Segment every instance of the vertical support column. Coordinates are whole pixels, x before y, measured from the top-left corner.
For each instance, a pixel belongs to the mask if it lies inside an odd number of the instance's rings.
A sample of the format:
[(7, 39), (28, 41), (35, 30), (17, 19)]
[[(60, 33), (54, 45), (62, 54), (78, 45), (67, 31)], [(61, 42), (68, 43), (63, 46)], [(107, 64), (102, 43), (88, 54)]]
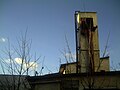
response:
[(80, 48), (79, 49), (78, 42), (79, 39), (78, 38), (78, 33), (79, 29), (77, 21), (77, 17), (79, 13), (79, 11), (75, 11), (74, 17), (75, 21), (75, 36), (76, 48), (76, 73), (80, 72), (79, 71), (78, 68), (79, 70), (79, 66), (78, 62), (79, 64), (78, 56)]

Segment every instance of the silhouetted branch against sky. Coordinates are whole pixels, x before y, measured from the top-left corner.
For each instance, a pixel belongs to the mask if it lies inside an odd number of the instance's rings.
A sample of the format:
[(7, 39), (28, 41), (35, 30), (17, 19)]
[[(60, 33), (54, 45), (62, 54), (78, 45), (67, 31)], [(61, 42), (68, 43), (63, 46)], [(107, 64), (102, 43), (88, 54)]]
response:
[[(26, 33), (28, 32), (25, 32), (25, 37), (23, 34), (21, 38), (17, 39), (16, 43), (17, 42), (18, 43), (17, 46), (14, 46), (14, 43), (13, 46), (10, 42), (10, 40), (8, 40), (8, 48), (5, 49), (3, 53), (5, 57), (1, 57), (1, 65), (2, 69), (3, 67), (5, 68), (3, 69), (2, 70), (4, 74), (8, 74), (15, 75), (13, 74), (23, 75), (27, 74), (28, 75), (34, 75), (34, 73), (37, 69), (38, 67), (38, 63), (40, 59), (41, 55), (40, 57), (37, 57), (35, 53), (35, 55), (32, 55), (30, 48), (31, 50), (31, 40), (29, 40), (27, 39), (27, 35)], [(31, 71), (32, 69), (32, 73)]]

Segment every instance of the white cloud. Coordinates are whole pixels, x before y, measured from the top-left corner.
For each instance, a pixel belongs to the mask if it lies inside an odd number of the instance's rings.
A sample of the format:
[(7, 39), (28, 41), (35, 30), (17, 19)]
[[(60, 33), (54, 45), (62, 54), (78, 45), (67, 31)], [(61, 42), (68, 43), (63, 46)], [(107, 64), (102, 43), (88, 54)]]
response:
[(36, 62), (31, 62), (24, 64), (25, 69), (26, 68), (30, 68), (34, 70), (35, 69), (39, 66), (38, 65)]
[(14, 61), (15, 59), (16, 63), (20, 64), (24, 63), (22, 59), (20, 58), (15, 58)]
[(0, 38), (0, 42), (6, 42), (7, 39), (2, 37)]
[(9, 63), (9, 64), (14, 62), (12, 61), (14, 60), (7, 59), (3, 61), (5, 61), (5, 63)]
[(23, 62), (24, 69), (31, 68), (31, 69), (35, 69), (39, 66), (38, 65), (37, 63), (33, 61), (26, 63), (25, 64), (25, 60), (23, 60), (20, 58), (16, 58), (14, 59), (17, 64), (22, 64)]

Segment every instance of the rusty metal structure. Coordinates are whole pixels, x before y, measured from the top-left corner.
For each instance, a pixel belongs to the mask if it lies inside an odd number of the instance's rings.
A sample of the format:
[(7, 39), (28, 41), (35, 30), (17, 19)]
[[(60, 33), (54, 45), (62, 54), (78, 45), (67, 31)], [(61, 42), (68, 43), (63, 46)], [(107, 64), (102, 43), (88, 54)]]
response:
[(100, 58), (99, 53), (99, 48), (98, 33), (97, 17), (96, 12), (84, 12), (76, 11), (75, 14), (75, 28), (76, 44), (76, 73), (92, 72), (90, 73), (98, 71), (99, 63)]

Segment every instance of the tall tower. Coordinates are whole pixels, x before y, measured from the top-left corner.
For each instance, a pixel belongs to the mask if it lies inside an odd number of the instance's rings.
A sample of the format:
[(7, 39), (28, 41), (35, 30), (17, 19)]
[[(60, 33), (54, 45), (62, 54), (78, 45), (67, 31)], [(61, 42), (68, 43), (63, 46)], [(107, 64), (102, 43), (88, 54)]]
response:
[(61, 64), (60, 69), (60, 73), (64, 74), (77, 73), (87, 73), (91, 75), (95, 72), (105, 71), (109, 71), (110, 70), (109, 67), (109, 56), (102, 56), (104, 57), (100, 58), (99, 42), (98, 35), (98, 31), (97, 16), (96, 12), (84, 12), (76, 11), (74, 17), (75, 15), (75, 28), (76, 44), (76, 62), (67, 63), (65, 64)]
[(76, 51), (77, 67), (76, 69), (77, 73), (82, 72), (80, 73), (89, 72), (94, 72), (98, 71), (99, 67), (100, 60), (99, 49), (98, 33), (98, 30), (97, 25), (98, 27), (97, 21), (97, 17), (96, 12), (82, 12), (76, 11), (75, 14), (75, 24), (76, 40)]

